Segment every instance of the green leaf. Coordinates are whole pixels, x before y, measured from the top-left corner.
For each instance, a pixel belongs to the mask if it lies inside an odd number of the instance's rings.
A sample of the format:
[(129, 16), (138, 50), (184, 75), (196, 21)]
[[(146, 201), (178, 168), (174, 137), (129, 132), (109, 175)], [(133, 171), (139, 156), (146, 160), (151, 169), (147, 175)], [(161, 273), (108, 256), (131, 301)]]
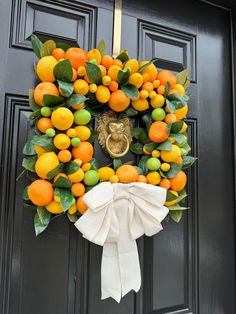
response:
[(57, 48), (61, 48), (62, 49), (66, 52), (71, 46), (69, 44), (62, 42), (64, 43), (60, 42), (57, 42), (56, 45)]
[(43, 99), (43, 105), (48, 107), (52, 107), (60, 105), (64, 103), (64, 98), (62, 97), (48, 94), (44, 94)]
[(167, 190), (166, 198), (166, 202), (169, 202), (177, 199), (179, 197), (177, 196), (173, 193), (171, 191)]
[(122, 85), (120, 86), (121, 90), (125, 93), (127, 97), (134, 99), (137, 99), (139, 96), (139, 92), (138, 90), (134, 85), (130, 84), (125, 84), (127, 85)]
[(81, 167), (74, 161), (68, 161), (70, 162), (66, 163), (66, 167), (65, 170), (66, 174), (70, 174), (69, 175), (74, 173)]
[(26, 186), (23, 191), (22, 198), (24, 201), (29, 201), (28, 190), (28, 186)]
[(179, 203), (184, 200), (187, 196), (186, 190), (184, 189), (180, 191), (178, 196), (178, 200), (177, 203)]
[(173, 123), (171, 127), (171, 133), (177, 133), (182, 129), (184, 121), (179, 121), (174, 123)]
[(178, 210), (174, 211), (176, 210), (171, 210), (169, 213), (170, 216), (172, 220), (176, 222), (177, 223), (179, 223), (182, 217), (182, 210)]
[(72, 83), (62, 81), (58, 80), (58, 83), (60, 90), (64, 96), (68, 97), (73, 93), (74, 87)]
[(102, 57), (105, 53), (106, 49), (106, 45), (104, 40), (102, 40), (104, 39), (100, 40), (98, 44), (97, 49), (100, 53)]
[(86, 140), (91, 143), (92, 143), (96, 140), (98, 139), (99, 132), (96, 130), (91, 130), (91, 134), (89, 138), (89, 139)]
[(127, 62), (129, 59), (128, 55), (126, 51), (122, 51), (117, 57), (116, 59), (120, 60), (122, 63)]
[(152, 153), (152, 151), (156, 149), (158, 146), (158, 144), (156, 143), (150, 142), (152, 143), (148, 143), (144, 145), (143, 150), (145, 150), (150, 153)]
[(91, 167), (91, 169), (97, 171), (99, 167), (97, 160), (94, 158), (93, 157), (90, 161)]
[(73, 74), (72, 67), (70, 61), (68, 59), (58, 62), (54, 68), (53, 72), (56, 79), (59, 80), (67, 82), (71, 82), (71, 81)]
[(31, 139), (32, 143), (32, 144), (36, 144), (38, 145), (47, 151), (47, 152), (56, 151), (56, 149), (51, 138), (50, 138), (45, 135), (39, 136), (37, 135), (35, 136)]
[(98, 117), (100, 113), (99, 111), (91, 109), (87, 104), (86, 109), (88, 111), (89, 111), (92, 117)]
[(74, 197), (70, 189), (63, 188), (61, 189), (60, 190), (60, 203), (64, 212), (65, 212), (71, 207), (73, 203)]
[(70, 222), (74, 223), (78, 220), (78, 216), (77, 218), (76, 214), (71, 214), (68, 212), (67, 211), (67, 216)]
[(139, 68), (138, 72), (140, 73), (146, 68), (158, 60), (157, 58), (153, 58), (153, 59), (145, 64)]
[(134, 166), (138, 172), (139, 175), (143, 175), (144, 174), (143, 169), (137, 166)]
[(132, 128), (131, 131), (132, 137), (133, 137), (138, 140), (138, 141), (144, 145), (145, 144), (149, 141), (149, 138), (148, 138), (146, 130), (143, 128)]
[(174, 104), (166, 98), (166, 104), (168, 108), (171, 113), (174, 113), (176, 109)]
[(50, 56), (52, 52), (56, 47), (56, 43), (52, 40), (46, 40), (48, 41), (44, 42), (40, 49), (40, 56), (42, 57), (46, 56)]
[(59, 165), (49, 172), (47, 174), (47, 179), (50, 180), (59, 173), (62, 173), (64, 169), (64, 165), (65, 164), (61, 163)]
[(150, 157), (146, 155), (145, 155), (143, 156), (142, 156), (138, 164), (138, 167), (142, 169), (143, 170), (143, 174), (146, 174), (148, 171), (147, 165), (147, 161)]
[(113, 159), (113, 167), (115, 171), (122, 165), (122, 161), (119, 159)]
[(30, 156), (28, 157), (23, 159), (22, 164), (23, 167), (27, 170), (31, 172), (35, 172), (35, 164), (38, 158), (37, 156)]
[(191, 82), (188, 78), (185, 83), (183, 85), (185, 89), (186, 90), (190, 84)]
[(171, 86), (171, 85), (168, 81), (165, 87), (164, 96), (165, 98), (168, 94), (170, 90)]
[(39, 109), (33, 112), (29, 115), (29, 119), (32, 119), (36, 117), (41, 116), (41, 109)]
[(102, 74), (100, 69), (97, 65), (90, 62), (86, 62), (86, 72), (89, 79), (91, 83), (100, 84), (102, 83)]
[(133, 117), (137, 115), (138, 115), (138, 111), (136, 110), (131, 106), (130, 106), (125, 110), (125, 114), (129, 117)]
[(183, 162), (182, 169), (186, 169), (193, 165), (194, 163), (197, 159), (196, 157), (188, 156), (183, 156)]
[(187, 104), (186, 103), (183, 97), (177, 93), (172, 93), (174, 94), (170, 94), (168, 97), (168, 99), (176, 102), (180, 102), (183, 106)]
[(162, 178), (167, 178), (163, 171), (160, 169), (158, 170)]
[(25, 203), (23, 203), (24, 208), (27, 210), (36, 211), (37, 210), (37, 206), (31, 204)]
[(68, 98), (66, 103), (68, 107), (76, 105), (78, 105), (85, 102), (87, 99), (88, 101), (88, 98), (80, 94), (74, 94), (72, 95)]
[(51, 214), (43, 207), (39, 207), (37, 208), (37, 212), (35, 215), (34, 220), (34, 224), (35, 232), (36, 236), (37, 236), (43, 232), (46, 229), (50, 222), (51, 218)]
[(178, 174), (182, 167), (182, 165), (175, 163), (170, 163), (170, 170), (167, 172), (165, 174), (168, 179), (172, 178)]
[(130, 146), (130, 151), (134, 153), (134, 154), (138, 154), (139, 155), (143, 154), (143, 145), (140, 143), (131, 143)]
[(43, 44), (35, 34), (32, 34), (31, 37), (31, 42), (34, 52), (38, 58), (42, 57), (40, 55), (40, 50)]
[(168, 138), (166, 141), (162, 143), (158, 146), (158, 150), (172, 151), (170, 150), (172, 150), (172, 144), (170, 140)]
[(143, 122), (146, 126), (147, 131), (148, 131), (150, 127), (153, 122), (151, 115), (152, 114), (146, 114), (142, 116), (142, 120)]
[(54, 187), (64, 188), (66, 189), (71, 188), (72, 184), (72, 182), (68, 179), (62, 176), (59, 176), (59, 177), (53, 184)]
[(181, 206), (178, 204), (173, 204), (175, 205), (168, 206), (166, 207), (170, 210), (168, 211), (181, 211), (189, 209), (189, 207), (185, 207)]
[(29, 89), (29, 93), (28, 94), (29, 96), (28, 101), (29, 99), (29, 104), (32, 110), (35, 111), (39, 110), (40, 108), (40, 106), (35, 103), (34, 98), (34, 91), (33, 89)]
[(180, 148), (183, 149), (186, 151), (186, 156), (191, 150), (191, 148), (187, 143)]
[(121, 84), (125, 84), (128, 80), (130, 75), (130, 71), (127, 67), (126, 69), (120, 70), (118, 73), (118, 83)]
[(23, 154), (28, 156), (32, 156), (37, 154), (36, 153), (34, 149), (34, 144), (32, 143), (32, 139), (29, 139), (25, 144), (23, 150)]
[(186, 138), (186, 136), (182, 134), (179, 134), (171, 133), (170, 136), (175, 139), (176, 142), (181, 145), (182, 144), (185, 142)]
[(183, 85), (185, 84), (186, 80), (188, 80), (189, 74), (188, 69), (184, 69), (184, 70), (180, 72), (176, 75), (177, 83)]

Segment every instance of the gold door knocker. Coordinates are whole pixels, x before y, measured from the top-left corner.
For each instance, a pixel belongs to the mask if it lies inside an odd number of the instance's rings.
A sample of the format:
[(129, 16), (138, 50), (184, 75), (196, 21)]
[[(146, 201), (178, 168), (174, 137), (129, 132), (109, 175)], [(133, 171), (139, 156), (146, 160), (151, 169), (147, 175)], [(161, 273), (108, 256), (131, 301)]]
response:
[(99, 135), (98, 139), (100, 144), (108, 153), (112, 158), (120, 158), (128, 153), (130, 144), (132, 140), (131, 131), (131, 124), (128, 117), (124, 114), (121, 119), (118, 120), (115, 112), (111, 111), (107, 111), (101, 115), (98, 122), (98, 126), (97, 130), (99, 131)]

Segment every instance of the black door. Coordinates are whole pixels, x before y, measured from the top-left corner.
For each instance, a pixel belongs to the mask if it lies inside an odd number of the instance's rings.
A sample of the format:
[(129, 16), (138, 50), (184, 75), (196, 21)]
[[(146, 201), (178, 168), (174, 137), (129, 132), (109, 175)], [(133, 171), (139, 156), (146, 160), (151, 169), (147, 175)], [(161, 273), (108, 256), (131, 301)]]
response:
[[(65, 40), (72, 44), (76, 42), (86, 50), (94, 47), (102, 37), (107, 42), (107, 52), (111, 53), (112, 37), (113, 1), (92, 0), (81, 2), (76, 1), (2, 0), (0, 6), (1, 39), (0, 52), (0, 70), (1, 186), (1, 218), (0, 233), (1, 257), (0, 314), (143, 314), (170, 313), (235, 314), (234, 207), (233, 147), (233, 115), (231, 81), (230, 30), (230, 14), (222, 9), (195, 0), (159, 1), (123, 0), (122, 47), (128, 49), (130, 57), (142, 59), (158, 58), (158, 67), (178, 72), (187, 66), (190, 71), (192, 97), (187, 121), (193, 155), (198, 156), (198, 163), (188, 173), (188, 204), (191, 208), (179, 224), (170, 222), (164, 224), (164, 231), (152, 238), (143, 238), (138, 241), (143, 280), (141, 290), (138, 294), (130, 293), (118, 304), (112, 300), (100, 301), (100, 276), (101, 248), (85, 241), (74, 227), (64, 218), (55, 219), (44, 234), (36, 239), (33, 228), (33, 213), (23, 210), (21, 196), (27, 177), (16, 182), (17, 175), (21, 172), (22, 148), (32, 129), (27, 118), (30, 112), (27, 99), (28, 89), (34, 86), (33, 64), (36, 60), (30, 47), (29, 37), (34, 31), (42, 40), (50, 37), (61, 41)], [(106, 160), (97, 144), (95, 148), (96, 158), (105, 165)]]

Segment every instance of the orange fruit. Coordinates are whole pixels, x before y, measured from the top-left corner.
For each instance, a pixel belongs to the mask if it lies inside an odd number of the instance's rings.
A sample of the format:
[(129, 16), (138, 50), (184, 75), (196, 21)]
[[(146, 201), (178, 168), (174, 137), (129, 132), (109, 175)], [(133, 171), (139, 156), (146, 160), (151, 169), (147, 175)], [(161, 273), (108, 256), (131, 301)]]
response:
[(57, 88), (53, 83), (49, 82), (40, 82), (36, 87), (34, 91), (34, 99), (35, 103), (39, 105), (39, 106), (43, 106), (43, 96), (46, 94), (57, 96), (59, 95), (59, 92)]
[(120, 67), (121, 70), (123, 68), (123, 64), (122, 61), (121, 61), (118, 59), (113, 59), (113, 65), (116, 65)]
[(145, 90), (141, 90), (139, 93), (139, 98), (141, 99), (145, 99), (149, 97), (149, 93)]
[(89, 163), (84, 163), (81, 168), (83, 168), (81, 169), (85, 172), (90, 170), (91, 168), (91, 164)]
[(93, 49), (91, 50), (87, 53), (87, 60), (89, 61), (93, 59), (95, 59), (97, 63), (98, 66), (101, 62), (102, 57), (101, 56), (100, 52), (96, 49)]
[(128, 84), (129, 83), (137, 87), (138, 88), (140, 88), (142, 86), (143, 82), (143, 78), (141, 74), (139, 73), (134, 73), (132, 74), (131, 74), (128, 80)]
[(105, 55), (102, 57), (101, 64), (106, 68), (110, 68), (113, 64), (114, 62), (111, 56), (109, 55)]
[(143, 84), (141, 88), (143, 90), (145, 90), (149, 92), (149, 94), (152, 90), (153, 92), (153, 84), (150, 82), (147, 82), (143, 83)]
[(86, 70), (85, 66), (79, 66), (77, 70), (77, 75), (80, 76), (84, 76), (86, 74)]
[(73, 158), (78, 159), (79, 159), (83, 162), (81, 163), (86, 163), (90, 161), (92, 159), (93, 155), (93, 147), (91, 143), (84, 141), (83, 143), (82, 141), (79, 147), (73, 147), (72, 150), (72, 154)]
[(89, 86), (87, 82), (85, 80), (81, 79), (77, 79), (73, 84), (74, 84), (74, 92), (77, 94), (85, 95), (87, 94), (89, 90)]
[(53, 199), (54, 191), (52, 184), (46, 180), (38, 179), (31, 183), (27, 190), (28, 196), (32, 203), (38, 206), (45, 206), (50, 203)]
[(84, 50), (80, 48), (76, 47), (72, 47), (68, 49), (65, 54), (65, 59), (69, 59), (73, 68), (75, 68), (77, 70), (79, 66), (85, 66), (86, 60), (86, 54)]
[(175, 94), (177, 94), (178, 93), (176, 89), (172, 88), (171, 88), (168, 93), (168, 95)]
[(98, 169), (98, 170), (100, 181), (109, 181), (112, 176), (115, 175), (115, 172), (111, 167), (105, 166), (106, 167), (102, 167)]
[(57, 179), (60, 177), (63, 177), (67, 179), (68, 179), (68, 176), (64, 173), (58, 173), (53, 179), (54, 182), (58, 180)]
[(59, 161), (57, 155), (53, 152), (47, 152), (43, 154), (37, 159), (35, 166), (35, 170), (38, 176), (43, 179), (46, 179), (49, 172), (54, 169), (59, 165)]
[(168, 190), (170, 188), (171, 184), (170, 185), (170, 180), (166, 178), (162, 178), (159, 184), (160, 186)]
[(73, 129), (75, 129), (77, 134), (78, 135), (75, 135), (79, 137), (81, 141), (86, 141), (91, 136), (91, 132), (89, 128), (86, 126), (78, 126)]
[(165, 91), (165, 86), (164, 85), (160, 85), (157, 89), (158, 94), (163, 95), (164, 95)]
[(71, 190), (72, 192), (75, 197), (79, 197), (85, 194), (85, 188), (84, 184), (83, 184), (79, 182), (78, 183), (74, 183), (71, 188)]
[(165, 102), (165, 97), (164, 99), (163, 95), (157, 94), (153, 97), (152, 98), (150, 102), (152, 107), (155, 108), (159, 108), (163, 106)]
[(116, 91), (111, 93), (110, 98), (108, 104), (111, 109), (117, 112), (119, 112), (123, 111), (128, 108), (128, 107), (130, 103), (130, 98), (126, 96), (124, 92), (121, 90), (116, 90)]
[(54, 82), (55, 80), (55, 78), (53, 72), (54, 68), (57, 63), (57, 60), (52, 56), (45, 56), (40, 59), (36, 67), (36, 73), (40, 80), (44, 82)]
[(108, 76), (112, 77), (111, 78), (111, 80), (117, 80), (118, 74), (119, 71), (121, 70), (119, 66), (117, 65), (112, 65), (108, 70)]
[(158, 80), (154, 80), (153, 82), (153, 86), (154, 88), (158, 88), (160, 85), (160, 81)]
[(63, 59), (65, 54), (64, 50), (61, 48), (55, 48), (52, 52), (52, 56), (58, 61), (61, 59)]
[(139, 175), (137, 181), (138, 182), (147, 183), (147, 179), (146, 176), (142, 175)]
[(108, 88), (109, 88), (109, 90), (113, 92), (117, 90), (119, 86), (117, 82), (115, 81), (111, 81), (111, 83)]
[(139, 175), (138, 172), (134, 166), (128, 165), (122, 165), (117, 169), (116, 174), (118, 177), (120, 182), (125, 183), (136, 182), (138, 178)]
[(171, 71), (167, 70), (162, 70), (162, 71), (158, 73), (157, 78), (160, 82), (161, 85), (166, 85), (168, 81), (172, 87), (175, 85), (176, 85), (176, 77)]
[(179, 93), (177, 94), (180, 94), (182, 96), (186, 95), (185, 94), (185, 90), (184, 86), (180, 84), (177, 84), (172, 87)]
[(135, 59), (132, 59), (128, 60), (125, 64), (125, 68), (128, 67), (132, 68), (131, 69), (130, 73), (132, 74), (138, 72), (139, 66), (139, 62)]
[(50, 118), (43, 117), (41, 118), (37, 121), (37, 128), (38, 128), (40, 132), (45, 133), (48, 128), (53, 128), (53, 126), (52, 122)]
[(99, 64), (98, 67), (100, 68), (102, 75), (102, 77), (106, 75), (106, 69), (103, 65)]
[(181, 156), (176, 160), (176, 164), (177, 163), (181, 165), (183, 164), (183, 158)]
[(177, 203), (178, 199), (178, 192), (174, 191), (175, 190), (170, 190), (170, 192), (176, 196), (176, 199), (175, 199), (171, 201), (170, 201), (167, 202), (167, 201), (163, 204), (166, 206), (171, 206)]
[(147, 99), (138, 99), (136, 100), (132, 100), (132, 102), (131, 102), (134, 109), (136, 109), (138, 111), (144, 111), (148, 109), (149, 107), (149, 101), (148, 103)]
[(48, 211), (53, 214), (58, 214), (63, 213), (63, 210), (60, 203), (55, 201), (54, 199), (53, 201), (46, 206), (47, 211)]
[(152, 123), (148, 133), (149, 137), (152, 142), (160, 143), (163, 142), (168, 139), (168, 133), (167, 124), (161, 121), (157, 121)]
[(155, 171), (152, 171), (148, 173), (146, 177), (147, 177), (147, 183), (150, 184), (155, 185), (159, 184), (161, 180), (161, 176), (160, 176), (159, 172)]
[[(143, 70), (142, 69), (141, 74), (147, 74), (149, 75), (148, 80), (149, 82), (153, 82), (156, 79), (158, 71), (157, 70), (156, 66), (153, 64), (151, 64)], [(140, 67), (141, 67), (150, 61), (143, 61), (141, 62), (140, 63)]]
[(97, 89), (95, 94), (97, 99), (100, 103), (104, 104), (108, 102), (110, 98), (110, 89), (109, 91), (108, 87), (101, 85), (99, 85)]
[(58, 154), (58, 158), (60, 162), (65, 163), (70, 161), (72, 157), (72, 155), (70, 151), (65, 149), (66, 150), (61, 150)]
[(60, 130), (65, 130), (69, 129), (72, 125), (74, 121), (74, 117), (71, 111), (67, 108), (63, 107), (60, 107), (53, 111), (53, 112), (51, 116), (51, 119), (54, 126), (55, 127)]
[(84, 214), (88, 208), (88, 206), (84, 203), (83, 198), (84, 195), (80, 197), (77, 199), (77, 207), (78, 211), (82, 214)]
[(176, 114), (170, 113), (166, 115), (164, 121), (168, 124), (170, 124), (176, 122), (176, 120), (177, 120), (175, 115)]
[(187, 114), (188, 110), (188, 105), (186, 105), (183, 107), (178, 109), (174, 112), (174, 116), (175, 115), (177, 120), (180, 120), (185, 118)]
[(187, 182), (187, 177), (185, 173), (181, 170), (176, 176), (170, 179), (171, 187), (171, 189), (176, 191), (178, 192), (182, 190), (185, 186)]

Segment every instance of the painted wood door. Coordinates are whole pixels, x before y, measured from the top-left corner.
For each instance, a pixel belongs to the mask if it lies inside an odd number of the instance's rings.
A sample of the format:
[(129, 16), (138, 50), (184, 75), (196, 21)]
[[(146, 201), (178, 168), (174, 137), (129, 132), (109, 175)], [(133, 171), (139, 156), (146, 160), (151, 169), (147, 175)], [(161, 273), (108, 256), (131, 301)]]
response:
[[(143, 238), (138, 241), (143, 281), (139, 294), (130, 293), (118, 304), (112, 300), (100, 301), (100, 278), (101, 248), (85, 241), (74, 227), (64, 218), (55, 219), (41, 237), (35, 239), (33, 227), (33, 213), (23, 210), (21, 198), (23, 187), (27, 182), (26, 176), (16, 183), (16, 177), (21, 171), (22, 148), (26, 139), (33, 133), (28, 117), (30, 111), (27, 98), (28, 89), (34, 86), (33, 64), (36, 60), (31, 49), (29, 38), (34, 31), (42, 40), (50, 38), (78, 44), (86, 50), (95, 46), (100, 39), (106, 39), (108, 54), (112, 47), (113, 1), (92, 0), (80, 2), (76, 1), (5, 0), (0, 3), (1, 42), (0, 51), (0, 71), (1, 189), (1, 223), (0, 227), (1, 261), (0, 314), (130, 314), (190, 313), (211, 314), (230, 314), (235, 313), (234, 214), (233, 139), (233, 117), (231, 81), (230, 30), (229, 14), (225, 11), (199, 1), (157, 1), (123, 0), (122, 47), (128, 49), (130, 57), (144, 59), (159, 58), (156, 66), (178, 72), (187, 66), (190, 70), (192, 99), (189, 104), (188, 127), (193, 156), (198, 156), (198, 162), (188, 173), (188, 204), (191, 208), (180, 223), (164, 223), (164, 231), (152, 238)], [(95, 147), (96, 157), (102, 166), (109, 161), (96, 142)], [(130, 154), (126, 160), (134, 158)]]

